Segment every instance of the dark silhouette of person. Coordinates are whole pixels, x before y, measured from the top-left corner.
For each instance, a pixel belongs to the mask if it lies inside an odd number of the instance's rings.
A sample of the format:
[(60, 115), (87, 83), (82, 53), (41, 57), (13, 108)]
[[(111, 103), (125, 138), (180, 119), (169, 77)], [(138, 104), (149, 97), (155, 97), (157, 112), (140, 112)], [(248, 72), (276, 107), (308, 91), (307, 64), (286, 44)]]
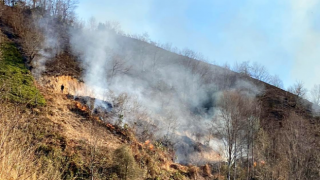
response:
[(61, 86), (61, 93), (63, 93), (64, 87), (63, 83)]

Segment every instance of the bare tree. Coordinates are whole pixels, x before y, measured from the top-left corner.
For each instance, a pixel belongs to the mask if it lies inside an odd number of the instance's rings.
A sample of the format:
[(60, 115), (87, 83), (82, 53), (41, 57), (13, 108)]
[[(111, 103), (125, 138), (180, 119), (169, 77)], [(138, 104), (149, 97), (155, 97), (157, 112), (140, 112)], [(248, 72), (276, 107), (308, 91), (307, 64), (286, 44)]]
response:
[[(226, 153), (228, 170), (228, 179), (230, 180), (231, 176), (232, 167), (233, 165), (233, 176), (235, 180), (237, 176), (237, 161), (239, 153), (244, 150), (242, 144), (247, 142), (249, 145), (246, 146), (246, 150), (245, 154), (249, 157), (249, 153), (250, 145), (254, 137), (253, 133), (255, 133), (252, 129), (256, 127), (255, 118), (255, 112), (256, 106), (252, 97), (248, 97), (240, 92), (234, 91), (228, 91), (224, 92), (220, 100), (219, 106), (220, 112), (218, 117), (214, 121), (215, 126), (217, 131), (217, 136), (221, 138), (224, 144), (226, 149)], [(248, 133), (248, 128), (250, 130)]]
[(244, 75), (251, 76), (250, 67), (250, 61), (245, 61), (239, 64), (237, 62), (235, 63), (233, 68), (232, 70), (239, 73)]
[(265, 67), (262, 65), (255, 62), (250, 68), (250, 71), (251, 77), (262, 81), (267, 82), (270, 80), (270, 76)]
[(122, 55), (114, 54), (112, 57), (111, 65), (109, 70), (109, 74), (108, 75), (110, 79), (111, 77), (111, 80), (116, 76), (120, 74), (122, 74), (127, 73), (130, 69), (131, 67), (126, 64), (125, 57), (120, 56)]
[(313, 147), (314, 138), (313, 131), (309, 125), (307, 120), (293, 113), (289, 117), (284, 124), (285, 129), (280, 133), (282, 133), (280, 147), (283, 150), (285, 150), (282, 155), (283, 161), (286, 165), (288, 169), (286, 170), (288, 174), (287, 173), (287, 178), (290, 179), (301, 180), (314, 179), (310, 173), (310, 169), (313, 168), (308, 166), (310, 159), (313, 159), (315, 152), (312, 151), (317, 147)]
[(184, 49), (183, 49), (181, 53), (182, 53), (182, 55), (192, 59), (197, 59), (199, 54), (196, 52), (190, 49), (186, 48)]
[(36, 33), (36, 28), (34, 28), (34, 26), (32, 31), (30, 26), (30, 30), (26, 30), (24, 34), (23, 33), (22, 45), (24, 49), (25, 53), (25, 54), (28, 58), (28, 64), (31, 64), (33, 60), (40, 50), (41, 48), (41, 43), (43, 42), (43, 38), (42, 34), (38, 31)]
[(282, 80), (277, 76), (279, 75), (273, 75), (275, 76), (270, 76), (269, 83), (272, 85), (282, 89), (283, 88), (283, 84)]
[(233, 68), (234, 71), (239, 73), (242, 74), (246, 75), (264, 82), (269, 82), (272, 76), (271, 77), (267, 70), (264, 66), (255, 62), (252, 64), (251, 65), (250, 61), (245, 61), (239, 64), (237, 63), (236, 62)]
[(104, 25), (106, 29), (114, 32), (117, 34), (123, 35), (124, 33), (122, 30), (120, 23), (116, 21), (107, 21)]
[(307, 92), (307, 89), (304, 87), (303, 82), (299, 81), (296, 81), (296, 83), (288, 88), (288, 91), (298, 96), (299, 97), (304, 98)]

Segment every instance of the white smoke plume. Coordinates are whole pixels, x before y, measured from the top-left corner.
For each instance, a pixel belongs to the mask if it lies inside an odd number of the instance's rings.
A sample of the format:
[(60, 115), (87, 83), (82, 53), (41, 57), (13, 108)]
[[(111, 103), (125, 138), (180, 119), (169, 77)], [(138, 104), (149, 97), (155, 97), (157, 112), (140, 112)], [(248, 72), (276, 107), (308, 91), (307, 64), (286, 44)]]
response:
[[(83, 29), (79, 34), (72, 36), (72, 40), (74, 49), (73, 50), (78, 54), (80, 54), (82, 62), (83, 69), (85, 70), (83, 78), (87, 86), (91, 88), (93, 92), (93, 96), (102, 96), (107, 88), (108, 87), (107, 80), (107, 68), (111, 58), (110, 50), (109, 49), (111, 44), (114, 44), (113, 37), (107, 34), (100, 31), (91, 31), (87, 29)], [(90, 38), (83, 38), (85, 37), (92, 37)]]
[[(204, 162), (208, 157), (204, 157), (194, 149), (196, 142), (204, 143), (210, 134), (212, 119), (216, 110), (216, 103), (222, 90), (237, 88), (238, 89), (244, 89), (255, 95), (261, 90), (251, 83), (241, 80), (240, 82), (233, 72), (202, 62), (172, 53), (138, 40), (119, 35), (102, 23), (95, 29), (90, 30), (85, 28), (71, 31), (71, 46), (76, 56), (80, 57), (81, 64), (84, 69), (83, 79), (86, 85), (93, 89), (95, 97), (99, 97), (103, 99), (108, 99), (106, 92), (111, 92), (116, 96), (120, 96), (124, 94), (132, 99), (127, 101), (125, 111), (119, 112), (122, 113), (124, 122), (136, 127), (138, 135), (146, 134), (145, 129), (151, 134), (145, 138), (152, 136), (158, 138), (166, 138), (176, 145), (177, 161), (183, 163), (193, 162), (196, 158), (198, 163)], [(215, 144), (212, 137), (207, 144)], [(202, 148), (203, 151), (209, 151), (208, 149)]]
[(32, 71), (33, 75), (37, 78), (41, 77), (41, 75), (46, 69), (46, 63), (57, 55), (63, 49), (62, 44), (59, 40), (60, 40), (60, 35), (58, 34), (61, 29), (57, 29), (55, 23), (51, 17), (47, 17), (37, 20), (36, 18), (35, 27), (39, 32), (39, 36), (43, 35), (43, 37), (38, 39), (40, 39), (39, 46), (39, 50), (37, 54), (32, 62), (32, 67), (33, 67)]

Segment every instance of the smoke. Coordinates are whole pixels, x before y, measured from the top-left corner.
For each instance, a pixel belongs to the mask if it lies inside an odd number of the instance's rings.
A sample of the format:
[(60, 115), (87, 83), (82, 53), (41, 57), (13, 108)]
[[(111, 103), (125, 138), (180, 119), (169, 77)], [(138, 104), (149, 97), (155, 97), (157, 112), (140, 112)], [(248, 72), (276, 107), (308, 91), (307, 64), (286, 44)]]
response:
[(294, 21), (290, 21), (287, 24), (287, 29), (291, 31), (288, 35), (290, 39), (295, 39), (297, 43), (295, 45), (292, 49), (294, 59), (293, 67), (291, 72), (291, 76), (296, 79), (304, 81), (306, 88), (311, 89), (313, 85), (317, 84), (320, 77), (318, 59), (320, 58), (317, 50), (320, 46), (319, 39), (320, 41), (320, 35), (319, 28), (317, 23), (319, 15), (316, 10), (320, 6), (320, 2), (318, 0), (314, 0), (302, 1), (294, 0), (291, 4), (290, 10)]
[(33, 43), (39, 43), (40, 48), (37, 54), (32, 62), (32, 68), (33, 66), (32, 72), (34, 76), (38, 79), (41, 75), (46, 69), (46, 63), (51, 59), (58, 55), (63, 48), (63, 43), (59, 41), (61, 36), (59, 34), (62, 29), (57, 28), (57, 24), (53, 21), (51, 17), (43, 17), (45, 18), (37, 19), (35, 21), (35, 28), (40, 32), (34, 32), (39, 34), (37, 35), (40, 36), (44, 36), (42, 37), (38, 37), (38, 42), (34, 39), (33, 39), (29, 41), (34, 41)]
[(172, 53), (138, 40), (119, 35), (101, 23), (96, 29), (79, 29), (70, 31), (72, 51), (79, 57), (84, 70), (83, 79), (86, 85), (94, 91), (94, 97), (111, 101), (114, 106), (123, 117), (123, 122), (135, 126), (138, 136), (143, 140), (154, 137), (158, 139), (163, 138), (173, 143), (176, 150), (177, 162), (188, 163), (197, 159), (197, 163), (209, 161), (218, 159), (202, 155), (206, 152), (210, 154), (214, 153), (211, 148), (205, 148), (200, 143), (215, 144), (216, 139), (212, 138), (211, 131), (212, 120), (217, 109), (216, 104), (222, 91), (229, 89), (243, 89), (255, 96), (261, 90), (251, 83), (239, 79), (236, 74), (228, 70)]
[(75, 53), (80, 55), (81, 60), (83, 69), (85, 70), (83, 78), (87, 86), (89, 86), (93, 91), (93, 96), (101, 96), (104, 94), (104, 90), (106, 90), (108, 86), (107, 81), (107, 71), (108, 63), (112, 60), (110, 60), (112, 55), (109, 48), (111, 48), (110, 44), (114, 44), (113, 37), (107, 34), (100, 31), (91, 31), (87, 29), (83, 29), (82, 31), (76, 33), (77, 35), (72, 36), (72, 42), (73, 46), (72, 46)]

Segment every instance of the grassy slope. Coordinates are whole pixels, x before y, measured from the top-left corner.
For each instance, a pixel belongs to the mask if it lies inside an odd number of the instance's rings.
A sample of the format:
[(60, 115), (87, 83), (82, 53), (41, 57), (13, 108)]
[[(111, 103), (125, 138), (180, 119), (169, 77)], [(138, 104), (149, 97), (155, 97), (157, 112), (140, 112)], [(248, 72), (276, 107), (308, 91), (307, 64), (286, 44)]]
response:
[[(117, 132), (113, 129), (108, 129), (103, 123), (99, 122), (88, 113), (79, 112), (75, 107), (75, 101), (67, 98), (62, 94), (52, 93), (44, 88), (36, 87), (32, 76), (29, 71), (25, 68), (21, 55), (13, 43), (7, 41), (1, 43), (0, 76), (0, 88), (1, 92), (0, 105), (0, 141), (1, 149), (6, 151), (0, 151), (1, 157), (6, 157), (0, 159), (0, 179), (89, 179), (92, 174), (98, 179), (119, 179), (122, 174), (121, 167), (124, 164), (119, 164), (124, 156), (126, 159), (129, 155), (130, 166), (136, 168), (134, 175), (139, 179), (153, 178), (162, 179), (183, 179), (188, 178), (188, 170), (182, 171), (168, 168), (171, 162), (162, 151), (161, 148), (150, 151), (147, 146), (140, 144), (130, 132), (130, 130), (118, 128)], [(124, 146), (131, 147), (131, 152), (121, 152)], [(121, 155), (115, 156), (115, 152)], [(114, 159), (119, 156), (122, 159)], [(131, 174), (127, 177), (134, 177)], [(133, 157), (136, 159), (132, 162)]]
[[(1, 158), (0, 164), (8, 168), (1, 168), (0, 175), (0, 179), (61, 179), (70, 179), (77, 176), (88, 177), (88, 168), (82, 166), (83, 161), (78, 153), (69, 153), (75, 151), (69, 148), (66, 148), (68, 141), (63, 133), (63, 129), (56, 123), (46, 115), (53, 112), (48, 109), (46, 101), (42, 94), (46, 93), (45, 91), (41, 92), (35, 85), (34, 80), (30, 72), (25, 68), (22, 56), (17, 49), (14, 43), (2, 37), (0, 32), (1, 39), (0, 50), (1, 54), (0, 63), (0, 131), (2, 135), (0, 138), (2, 151), (0, 153), (5, 158)], [(15, 174), (10, 172), (16, 172)]]
[(35, 87), (33, 78), (29, 71), (25, 68), (22, 56), (21, 55), (13, 43), (6, 42), (1, 44), (2, 58), (0, 62), (0, 90), (1, 94), (0, 98), (8, 99), (12, 102), (14, 102), (31, 105), (33, 106), (38, 105), (45, 105), (45, 100), (36, 87)]
[[(23, 179), (29, 180), (60, 179), (61, 175), (58, 167), (52, 163), (48, 163), (41, 157), (40, 153), (36, 153), (41, 145), (39, 142), (41, 134), (43, 134), (44, 125), (42, 120), (37, 118), (28, 107), (42, 106), (45, 105), (45, 100), (38, 89), (35, 87), (33, 78), (28, 70), (24, 66), (23, 60), (15, 45), (3, 37), (0, 30), (0, 158), (0, 180), (10, 179), (14, 180)], [(42, 129), (41, 131), (37, 132), (33, 131), (35, 129)], [(32, 105), (27, 107), (26, 105)]]

